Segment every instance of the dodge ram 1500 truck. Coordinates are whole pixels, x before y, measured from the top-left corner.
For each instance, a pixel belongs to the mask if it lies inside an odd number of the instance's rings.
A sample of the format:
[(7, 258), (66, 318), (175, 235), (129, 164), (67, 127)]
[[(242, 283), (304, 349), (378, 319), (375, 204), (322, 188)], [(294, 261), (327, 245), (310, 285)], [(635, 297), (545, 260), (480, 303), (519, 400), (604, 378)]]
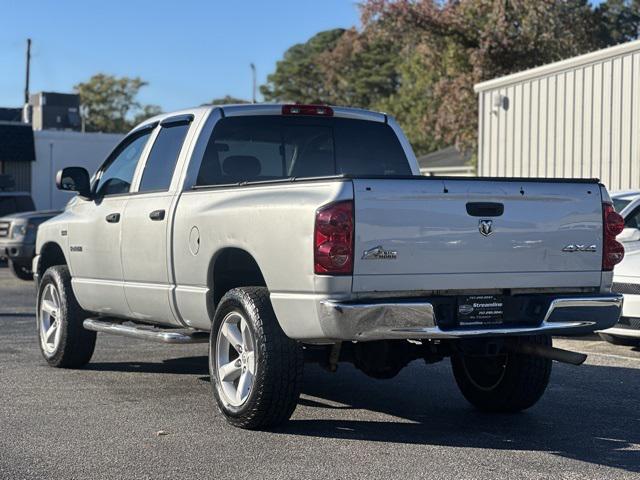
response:
[(624, 226), (604, 187), (596, 180), (421, 177), (413, 151), (394, 119), (384, 114), (348, 108), (296, 104), (204, 107), (158, 116), (139, 125), (120, 143), (90, 180), (87, 170), (72, 166), (57, 173), (57, 188), (78, 193), (62, 214), (40, 226), (33, 269), (38, 284), (37, 315), (40, 348), (47, 362), (54, 367), (80, 367), (91, 360), (98, 331), (169, 343), (209, 342), (209, 365), (215, 401), (230, 424), (245, 428), (268, 428), (288, 419), (298, 403), (304, 360), (322, 363), (329, 371), (345, 360), (374, 378), (390, 378), (416, 358), (429, 363), (450, 358), (456, 382), (469, 403), (484, 411), (513, 412), (533, 406), (542, 395), (548, 383), (553, 359), (580, 365), (585, 356), (552, 347), (551, 334), (577, 335), (614, 326), (620, 315), (622, 296), (611, 292), (612, 270), (625, 254), (615, 237)]

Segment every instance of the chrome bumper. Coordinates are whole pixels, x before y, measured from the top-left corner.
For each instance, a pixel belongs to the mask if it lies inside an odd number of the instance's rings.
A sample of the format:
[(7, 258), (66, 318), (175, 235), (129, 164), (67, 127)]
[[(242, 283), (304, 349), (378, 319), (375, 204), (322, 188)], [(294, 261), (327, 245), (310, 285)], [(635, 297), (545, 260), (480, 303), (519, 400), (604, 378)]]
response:
[(515, 326), (489, 326), (481, 328), (465, 328), (443, 329), (439, 327), (433, 305), (427, 301), (412, 301), (373, 303), (350, 303), (327, 300), (320, 301), (319, 309), (322, 329), (327, 338), (338, 340), (351, 340), (366, 341), (388, 339), (446, 339), (525, 335), (542, 333), (569, 336), (582, 335), (611, 327), (618, 321), (622, 309), (623, 297), (618, 294), (607, 294), (598, 296), (578, 297), (563, 297), (552, 300), (541, 322), (537, 325)]
[(625, 328), (614, 327), (603, 330), (595, 332), (600, 334), (601, 333), (606, 334), (617, 337), (622, 337), (640, 340), (640, 330)]

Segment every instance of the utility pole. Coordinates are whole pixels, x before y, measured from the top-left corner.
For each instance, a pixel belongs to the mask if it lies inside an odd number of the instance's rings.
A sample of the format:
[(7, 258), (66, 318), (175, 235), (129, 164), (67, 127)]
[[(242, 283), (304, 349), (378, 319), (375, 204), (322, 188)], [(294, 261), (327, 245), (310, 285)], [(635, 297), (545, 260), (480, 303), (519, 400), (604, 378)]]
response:
[(253, 83), (252, 94), (252, 103), (255, 104), (256, 102), (256, 69), (254, 63), (251, 63), (250, 65), (252, 72), (252, 79)]
[(25, 89), (24, 96), (25, 94), (24, 103), (25, 105), (29, 103), (29, 93), (30, 71), (31, 49), (31, 39), (29, 38), (27, 39), (26, 62), (26, 78)]

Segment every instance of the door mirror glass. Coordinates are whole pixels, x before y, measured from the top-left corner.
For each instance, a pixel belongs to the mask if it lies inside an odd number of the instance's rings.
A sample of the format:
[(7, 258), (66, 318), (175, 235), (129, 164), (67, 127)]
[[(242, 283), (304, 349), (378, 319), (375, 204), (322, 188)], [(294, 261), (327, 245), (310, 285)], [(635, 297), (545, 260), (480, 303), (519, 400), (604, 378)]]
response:
[(90, 198), (90, 178), (86, 169), (82, 167), (66, 167), (58, 172), (56, 178), (56, 185), (59, 190), (65, 191), (76, 192), (81, 196), (86, 198)]
[(620, 242), (631, 242), (640, 241), (640, 229), (627, 227), (623, 229), (623, 231), (615, 238)]

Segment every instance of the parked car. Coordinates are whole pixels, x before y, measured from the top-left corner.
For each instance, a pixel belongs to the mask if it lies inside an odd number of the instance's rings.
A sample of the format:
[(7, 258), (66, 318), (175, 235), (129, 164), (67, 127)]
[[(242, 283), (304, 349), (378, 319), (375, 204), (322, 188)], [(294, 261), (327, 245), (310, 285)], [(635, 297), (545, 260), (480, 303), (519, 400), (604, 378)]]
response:
[(29, 211), (5, 216), (0, 218), (0, 258), (7, 260), (10, 268), (16, 277), (23, 280), (33, 280), (33, 275), (31, 269), (35, 251), (36, 234), (39, 225), (43, 222), (61, 213), (60, 211)]
[(612, 194), (612, 200), (619, 210), (624, 219), (625, 227), (623, 231), (616, 239), (624, 245), (626, 253), (624, 260), (614, 269), (614, 277), (613, 290), (624, 295), (622, 315), (619, 322), (614, 327), (598, 332), (603, 339), (611, 343), (619, 345), (635, 346), (640, 345), (640, 191), (627, 191)]
[(105, 161), (91, 181), (85, 168), (66, 168), (57, 174), (57, 188), (78, 193), (62, 214), (40, 225), (33, 270), (38, 281), (37, 314), (40, 348), (45, 359), (53, 367), (80, 367), (91, 360), (98, 331), (169, 343), (209, 342), (209, 365), (213, 395), (220, 410), (231, 424), (245, 428), (266, 428), (288, 420), (298, 401), (305, 357), (335, 370), (339, 361), (349, 361), (372, 378), (391, 378), (415, 358), (431, 363), (450, 357), (456, 381), (464, 396), (480, 410), (511, 413), (533, 406), (545, 392), (554, 359), (579, 365), (587, 356), (552, 347), (551, 334), (578, 335), (613, 326), (619, 318), (623, 296), (610, 292), (613, 268), (625, 255), (615, 236), (622, 230), (623, 219), (615, 212), (606, 189), (595, 180), (500, 179), (420, 176), (415, 156), (397, 123), (385, 114), (355, 109), (310, 105), (247, 105), (205, 107), (157, 116), (134, 129)]

